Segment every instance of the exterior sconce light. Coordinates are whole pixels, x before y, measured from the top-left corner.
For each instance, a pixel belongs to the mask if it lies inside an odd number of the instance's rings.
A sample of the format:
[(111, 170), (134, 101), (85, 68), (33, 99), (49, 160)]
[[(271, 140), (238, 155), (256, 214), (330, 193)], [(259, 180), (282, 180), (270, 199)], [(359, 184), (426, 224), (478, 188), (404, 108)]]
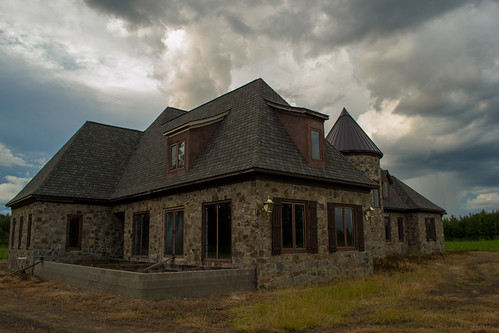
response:
[(374, 210), (374, 209), (371, 205), (365, 212), (365, 219), (369, 221), (370, 221), (371, 217), (372, 217), (372, 213)]
[(272, 213), (273, 208), (274, 204), (272, 200), (271, 200), (269, 196), (268, 199), (264, 202), (262, 210), (262, 215), (267, 217), (268, 220), (270, 220), (270, 216)]

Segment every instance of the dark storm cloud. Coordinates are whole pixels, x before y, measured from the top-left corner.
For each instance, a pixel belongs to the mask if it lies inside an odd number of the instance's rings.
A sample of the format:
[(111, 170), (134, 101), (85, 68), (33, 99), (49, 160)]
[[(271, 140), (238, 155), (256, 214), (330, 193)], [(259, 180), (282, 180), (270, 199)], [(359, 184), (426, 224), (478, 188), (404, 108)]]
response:
[[(267, 34), (279, 40), (283, 37), (299, 39), (304, 36), (314, 36), (313, 30), (317, 23), (317, 17), (323, 14), (327, 15), (324, 26), (320, 29), (315, 37), (317, 41), (345, 44), (360, 40), (368, 36), (390, 34), (413, 27), (439, 16), (468, 2), (463, 0), (419, 1), (409, 2), (394, 0), (370, 1), (357, 0), (351, 1), (279, 1), (267, 2), (263, 1), (237, 2), (224, 0), (218, 1), (174, 1), (148, 0), (139, 2), (131, 0), (84, 0), (89, 6), (105, 13), (123, 18), (132, 24), (149, 25), (164, 21), (178, 24), (192, 22), (198, 20), (203, 16), (220, 14), (225, 12), (235, 32), (247, 34), (256, 30), (260, 33)], [(265, 18), (266, 25), (260, 26), (261, 21), (256, 17), (249, 17), (243, 10), (246, 6), (255, 7), (267, 5), (274, 10), (258, 13)], [(244, 23), (243, 18), (247, 19), (250, 23)]]
[[(481, 193), (487, 193), (487, 184), (497, 187), (499, 124), (499, 37), (499, 5), (497, 1), (442, 0), (438, 1), (360, 0), (317, 1), (147, 0), (86, 0), (82, 3), (53, 2), (52, 8), (36, 8), (37, 2), (24, 10), (15, 2), (0, 2), (0, 80), (1, 116), (10, 120), (0, 125), (0, 142), (15, 155), (37, 151), (54, 151), (87, 119), (132, 127), (144, 126), (153, 119), (144, 119), (135, 111), (159, 102), (145, 98), (148, 90), (161, 90), (164, 101), (172, 106), (189, 109), (258, 77), (262, 77), (290, 102), (328, 113), (332, 123), (344, 105), (354, 115), (370, 114), (377, 124), (388, 123), (373, 139), (385, 153), (384, 163), (400, 178), (419, 179), (446, 171), (463, 180), (468, 188), (480, 188)], [(396, 106), (390, 119), (387, 105)], [(457, 186), (450, 186), (455, 192), (466, 190)], [(130, 84), (130, 93), (119, 93)], [(152, 94), (159, 100), (159, 91)]]

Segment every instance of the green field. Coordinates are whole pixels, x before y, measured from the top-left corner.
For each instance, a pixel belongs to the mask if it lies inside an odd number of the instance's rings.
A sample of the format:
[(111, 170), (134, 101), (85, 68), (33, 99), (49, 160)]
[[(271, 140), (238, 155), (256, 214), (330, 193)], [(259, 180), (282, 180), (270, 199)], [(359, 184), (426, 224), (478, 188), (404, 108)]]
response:
[(8, 255), (8, 248), (6, 247), (0, 247), (0, 260), (5, 259), (7, 259)]
[(499, 238), (494, 240), (486, 240), (472, 241), (468, 240), (462, 241), (445, 241), (445, 246), (446, 252), (467, 251), (478, 251), (495, 252), (499, 252)]

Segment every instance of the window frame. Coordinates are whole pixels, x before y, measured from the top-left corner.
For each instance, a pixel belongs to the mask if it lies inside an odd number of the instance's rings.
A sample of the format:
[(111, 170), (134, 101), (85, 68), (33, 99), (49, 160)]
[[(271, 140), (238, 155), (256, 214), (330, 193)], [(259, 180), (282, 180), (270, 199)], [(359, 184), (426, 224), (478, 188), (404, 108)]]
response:
[(430, 217), (426, 217), (425, 219), (426, 233), (426, 238), (427, 242), (434, 241), (436, 242), (436, 225), (435, 218)]
[[(233, 241), (233, 231), (232, 218), (233, 212), (232, 199), (224, 200), (210, 202), (202, 203), (202, 260), (205, 262), (225, 262), (229, 263), (232, 262), (233, 248), (232, 239)], [(230, 241), (230, 258), (220, 258), (219, 255), (219, 204), (225, 204), (230, 203), (230, 234), (231, 232)], [(210, 206), (217, 206), (216, 229), (216, 258), (208, 258), (206, 249), (207, 245), (207, 235), (206, 230), (207, 226), (206, 221), (206, 208)]]
[[(304, 200), (297, 200), (283, 199), (281, 202), (281, 238), (281, 253), (306, 253), (308, 248), (308, 240), (309, 236), (308, 231), (309, 227), (308, 226), (308, 202)], [(284, 248), (284, 230), (282, 216), (282, 209), (284, 204), (292, 204), (292, 234), (293, 248)], [(300, 205), (304, 207), (303, 218), (304, 218), (303, 225), (304, 232), (303, 247), (296, 248), (296, 232), (295, 205)]]
[[(185, 168), (186, 160), (186, 140), (181, 140), (170, 145), (169, 156), (169, 172), (174, 172), (178, 170), (181, 170)], [(179, 155), (180, 157), (179, 151), (180, 153), (180, 145), (182, 145), (183, 143), (183, 163), (181, 167), (180, 164), (180, 160)], [(174, 148), (175, 154), (175, 166), (176, 167), (172, 168), (173, 156), (173, 149), (171, 148)]]
[(11, 242), (11, 249), (14, 249), (15, 247), (15, 242), (16, 236), (15, 238), (16, 228), (16, 218), (12, 218), (12, 225)]
[(31, 246), (31, 240), (32, 218), (32, 214), (29, 214), (28, 217), (27, 231), (26, 238), (26, 249), (29, 249)]
[[(309, 134), (310, 142), (310, 154), (311, 160), (322, 161), (323, 161), (322, 144), (321, 135), (323, 132), (319, 129), (314, 128), (310, 128)], [(314, 157), (314, 146), (313, 133), (317, 133), (318, 147), (319, 158)]]
[[(181, 257), (185, 256), (184, 255), (184, 238), (185, 216), (185, 211), (184, 207), (174, 208), (164, 210), (164, 233), (163, 237), (164, 243), (164, 247), (163, 256)], [(183, 216), (182, 225), (182, 236), (181, 234), (182, 242), (182, 254), (178, 255), (175, 248), (176, 244), (177, 237), (176, 228), (176, 217), (178, 212), (182, 212)], [(172, 253), (170, 254), (167, 253), (167, 214), (173, 214), (172, 241)]]
[(17, 249), (21, 249), (22, 245), (23, 226), (24, 222), (24, 217), (22, 216), (21, 215), (19, 225), (18, 240), (18, 244)]
[(385, 240), (386, 242), (390, 242), (392, 241), (391, 228), (391, 221), (390, 216), (384, 216), (384, 222), (385, 236)]
[[(328, 219), (332, 219), (332, 226), (330, 225), (328, 229), (330, 235), (330, 243), (333, 242), (334, 244), (335, 251), (354, 251), (358, 250), (358, 231), (356, 211), (355, 205), (338, 203), (328, 204)], [(342, 246), (338, 246), (337, 241), (336, 215), (336, 209), (341, 207), (342, 211), (343, 221), (343, 227), (345, 231), (346, 227), (346, 218), (345, 209), (351, 209), (352, 213), (353, 242), (353, 246), (347, 246), (349, 245)], [(344, 239), (346, 245), (347, 243), (347, 235), (345, 232)], [(331, 223), (331, 221), (328, 222)]]
[[(66, 237), (66, 251), (81, 251), (82, 238), (83, 216), (84, 215), (78, 214), (68, 214), (67, 216)], [(75, 247), (71, 247), (70, 244), (71, 224), (71, 220), (74, 219), (78, 219), (78, 233), (77, 246)]]
[(382, 193), (383, 199), (389, 199), (390, 197), (390, 191), (391, 191), (390, 187), (390, 183), (388, 177), (384, 177), (386, 178), (382, 181)]
[(404, 242), (405, 239), (404, 234), (404, 228), (403, 217), (399, 217), (397, 218), (398, 236), (399, 242)]
[[(143, 211), (141, 212), (137, 212), (133, 213), (132, 224), (132, 257), (149, 257), (150, 237), (150, 229), (151, 225), (150, 220), (150, 211)], [(140, 253), (135, 253), (135, 248), (136, 238), (135, 240), (137, 224), (136, 223), (136, 217), (140, 215), (140, 227), (141, 231), (140, 236)], [(144, 216), (147, 215), (148, 217), (147, 243), (147, 247), (146, 254), (142, 253), (143, 243), (142, 244), (144, 227), (143, 228), (144, 220)]]
[(375, 188), (374, 190), (373, 188), (373, 206), (374, 208), (378, 208), (381, 207), (380, 193), (379, 188)]

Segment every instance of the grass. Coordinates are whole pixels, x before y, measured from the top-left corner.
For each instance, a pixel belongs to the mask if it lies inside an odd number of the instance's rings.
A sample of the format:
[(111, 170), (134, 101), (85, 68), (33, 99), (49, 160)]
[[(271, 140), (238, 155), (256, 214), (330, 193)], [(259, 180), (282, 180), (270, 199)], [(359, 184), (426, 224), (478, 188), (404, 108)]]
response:
[(499, 238), (494, 240), (486, 240), (472, 241), (468, 240), (460, 241), (445, 241), (445, 246), (446, 252), (472, 251), (499, 252)]
[(434, 283), (434, 273), (421, 270), (418, 274), (405, 268), (403, 271), (378, 273), (373, 276), (349, 279), (329, 285), (287, 288), (272, 292), (269, 298), (254, 304), (232, 308), (228, 311), (233, 319), (233, 327), (240, 331), (264, 331), (269, 332), (302, 331), (315, 328), (330, 329), (352, 324), (357, 318), (356, 314), (366, 308), (375, 307), (377, 312), (370, 313), (366, 318), (373, 323), (390, 323), (394, 322), (405, 323), (412, 318), (411, 313), (398, 313), (398, 304), (407, 298), (417, 298), (428, 283)]
[[(372, 276), (347, 279), (326, 285), (286, 288), (266, 293), (264, 298), (250, 304), (242, 305), (228, 309), (233, 328), (238, 331), (251, 332), (284, 332), (305, 331), (313, 329), (321, 330), (345, 330), (353, 327), (371, 332), (402, 331), (472, 331), (478, 328), (493, 327), (499, 323), (496, 317), (498, 313), (494, 308), (495, 299), (478, 302), (462, 301), (464, 287), (454, 281), (450, 281), (442, 268), (444, 262), (459, 265), (464, 254), (457, 253), (444, 255), (422, 255), (402, 256), (380, 260), (375, 263), (375, 272)], [(455, 276), (453, 267), (450, 275)]]
[(8, 257), (8, 247), (0, 247), (0, 260), (5, 259), (9, 258)]

